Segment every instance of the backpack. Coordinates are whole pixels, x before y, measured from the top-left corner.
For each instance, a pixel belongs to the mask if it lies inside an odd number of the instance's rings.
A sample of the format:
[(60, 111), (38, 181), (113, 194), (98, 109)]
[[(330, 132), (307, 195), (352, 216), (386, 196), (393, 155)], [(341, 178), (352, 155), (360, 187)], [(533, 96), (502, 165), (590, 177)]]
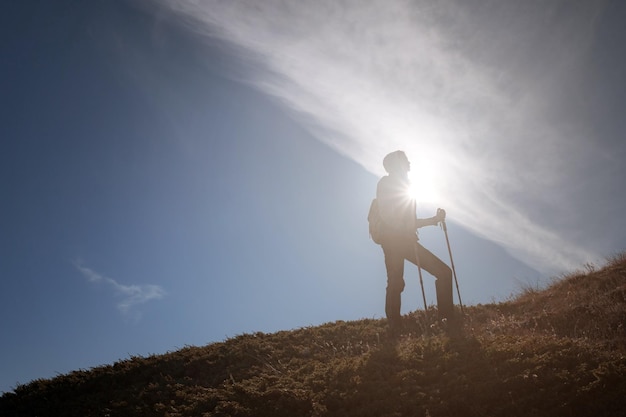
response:
[(374, 242), (380, 245), (382, 241), (383, 229), (383, 222), (379, 210), (378, 203), (376, 198), (374, 198), (371, 203), (367, 219), (369, 223), (369, 232), (370, 236)]

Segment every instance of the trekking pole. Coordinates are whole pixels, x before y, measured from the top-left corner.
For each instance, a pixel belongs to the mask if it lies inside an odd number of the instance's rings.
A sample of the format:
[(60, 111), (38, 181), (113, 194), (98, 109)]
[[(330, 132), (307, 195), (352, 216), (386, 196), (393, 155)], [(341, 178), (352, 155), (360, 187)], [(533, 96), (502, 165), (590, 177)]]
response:
[(444, 219), (441, 223), (444, 232), (449, 253), (450, 257), (451, 265), (456, 286), (457, 292), (459, 299), (459, 303), (461, 308), (461, 312), (464, 316), (464, 310), (459, 288), (457, 276), (454, 264), (450, 245), (448, 236), (447, 227), (445, 220)]
[(416, 262), (418, 269), (420, 284), (423, 297), (423, 298), (425, 313), (428, 311), (424, 287), (422, 275), (422, 271), (420, 266), (418, 250), (418, 245), (416, 242), (415, 246), (415, 250)]

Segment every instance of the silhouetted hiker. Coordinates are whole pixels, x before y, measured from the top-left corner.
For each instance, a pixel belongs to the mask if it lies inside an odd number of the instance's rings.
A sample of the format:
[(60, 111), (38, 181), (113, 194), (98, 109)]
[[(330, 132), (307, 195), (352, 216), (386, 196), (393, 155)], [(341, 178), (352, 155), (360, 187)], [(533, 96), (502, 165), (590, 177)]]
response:
[(401, 294), (405, 286), (403, 275), (405, 259), (421, 267), (436, 278), (436, 290), (439, 318), (453, 319), (452, 271), (448, 266), (418, 242), (417, 229), (430, 225), (435, 225), (445, 219), (445, 211), (439, 209), (436, 216), (419, 220), (416, 215), (416, 203), (414, 197), (410, 195), (410, 182), (408, 178), (411, 164), (403, 151), (395, 151), (384, 157), (383, 164), (386, 171), (389, 175), (385, 176), (378, 182), (376, 195), (381, 223), (380, 243), (384, 253), (387, 276), (386, 301), (385, 310), (390, 328), (397, 329), (401, 322)]

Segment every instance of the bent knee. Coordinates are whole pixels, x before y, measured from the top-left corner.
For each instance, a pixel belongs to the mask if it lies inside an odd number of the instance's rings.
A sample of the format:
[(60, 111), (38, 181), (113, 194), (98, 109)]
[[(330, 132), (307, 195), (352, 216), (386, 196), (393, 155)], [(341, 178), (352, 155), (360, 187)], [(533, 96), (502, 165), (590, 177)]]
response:
[(451, 268), (446, 265), (445, 266), (445, 267), (441, 269), (440, 273), (438, 274), (437, 279), (443, 281), (447, 282), (451, 282), (453, 274)]

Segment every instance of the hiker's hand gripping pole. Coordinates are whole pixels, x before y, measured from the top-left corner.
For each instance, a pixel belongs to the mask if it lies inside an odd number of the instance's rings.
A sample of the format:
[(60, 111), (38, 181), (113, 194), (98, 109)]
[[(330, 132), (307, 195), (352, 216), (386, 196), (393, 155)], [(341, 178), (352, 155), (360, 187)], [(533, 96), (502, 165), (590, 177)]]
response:
[(447, 245), (449, 253), (451, 265), (456, 286), (457, 292), (459, 299), (459, 303), (461, 308), (461, 312), (464, 316), (464, 310), (459, 288), (457, 276), (452, 255), (451, 249), (448, 236), (447, 227), (445, 220), (445, 211), (444, 213), (444, 220), (441, 221), (441, 225), (444, 232)]

